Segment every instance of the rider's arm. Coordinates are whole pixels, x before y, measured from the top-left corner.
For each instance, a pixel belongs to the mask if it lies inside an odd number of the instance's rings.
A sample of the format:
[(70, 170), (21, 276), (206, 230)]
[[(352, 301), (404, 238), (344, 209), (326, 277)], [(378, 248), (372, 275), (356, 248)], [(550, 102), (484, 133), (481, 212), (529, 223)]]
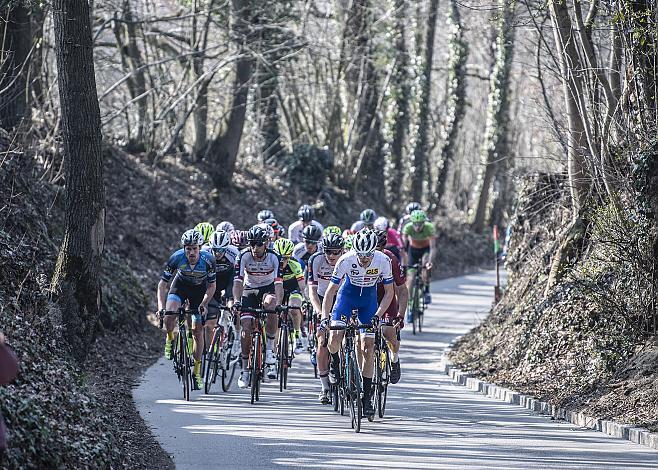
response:
[(157, 293), (157, 297), (158, 311), (166, 308), (166, 302), (167, 294), (169, 290), (169, 283), (162, 279), (158, 283)]
[(244, 287), (243, 280), (237, 277), (234, 279), (233, 290), (233, 298), (235, 302), (240, 302), (243, 293)]
[(275, 288), (276, 303), (277, 305), (281, 305), (283, 301), (284, 295), (284, 291), (283, 284), (280, 280), (279, 282), (275, 282), (274, 286)]
[(315, 311), (318, 312), (322, 312), (322, 306), (318, 293), (318, 286), (316, 285), (311, 284), (310, 286), (309, 284), (309, 297)]
[(390, 304), (393, 299), (395, 293), (395, 289), (392, 282), (384, 284), (384, 296), (375, 314), (381, 319), (388, 308)]
[(306, 289), (306, 284), (303, 278), (302, 279), (298, 279), (298, 283), (299, 289), (304, 298), (307, 300), (309, 299), (309, 296)]
[(406, 283), (396, 287), (397, 296), (398, 300), (398, 316), (403, 317), (406, 313), (409, 295), (408, 289)]
[(334, 299), (338, 290), (339, 286), (333, 282), (330, 282), (326, 292), (324, 298), (322, 306), (322, 319), (330, 319), (330, 314), (331, 306), (333, 305)]
[(213, 297), (216, 289), (216, 282), (212, 282), (212, 283), (209, 282), (207, 286), (206, 292), (200, 306), (203, 306), (206, 310), (209, 303)]

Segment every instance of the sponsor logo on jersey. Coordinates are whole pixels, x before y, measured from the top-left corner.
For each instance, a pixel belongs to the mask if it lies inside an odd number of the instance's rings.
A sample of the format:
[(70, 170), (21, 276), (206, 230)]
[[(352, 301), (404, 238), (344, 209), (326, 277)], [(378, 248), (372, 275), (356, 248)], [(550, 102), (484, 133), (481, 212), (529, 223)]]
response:
[(372, 268), (374, 269), (368, 269), (366, 272), (366, 274), (371, 275), (378, 274), (379, 272), (380, 271), (376, 268)]

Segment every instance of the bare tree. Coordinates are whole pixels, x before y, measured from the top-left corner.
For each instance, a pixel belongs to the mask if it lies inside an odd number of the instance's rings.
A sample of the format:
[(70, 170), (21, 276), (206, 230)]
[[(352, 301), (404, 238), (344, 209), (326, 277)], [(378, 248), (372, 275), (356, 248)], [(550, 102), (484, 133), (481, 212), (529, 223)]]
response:
[(65, 205), (66, 209), (65, 231), (51, 285), (51, 291), (61, 311), (65, 327), (64, 332), (68, 348), (77, 360), (82, 361), (87, 354), (97, 327), (101, 308), (100, 275), (104, 244), (105, 200), (100, 124), (100, 112), (96, 89), (89, 5), (86, 0), (53, 0), (55, 43), (61, 110), (61, 125), (64, 147), (66, 175)]
[(27, 84), (27, 79), (29, 67), (29, 57), (32, 45), (31, 30), (28, 7), (20, 3), (6, 5), (0, 9), (0, 126), (6, 129), (14, 128), (25, 118), (29, 116), (29, 88)]

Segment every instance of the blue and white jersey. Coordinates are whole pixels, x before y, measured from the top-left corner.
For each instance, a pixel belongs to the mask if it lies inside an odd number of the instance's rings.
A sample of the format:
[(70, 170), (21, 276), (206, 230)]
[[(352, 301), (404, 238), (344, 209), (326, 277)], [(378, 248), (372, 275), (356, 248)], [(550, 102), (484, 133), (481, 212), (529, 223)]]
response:
[(366, 268), (360, 265), (355, 252), (349, 251), (341, 256), (336, 264), (331, 280), (334, 284), (339, 285), (344, 278), (345, 282), (341, 286), (339, 292), (357, 287), (362, 291), (369, 288), (375, 289), (378, 282), (385, 284), (393, 283), (393, 278), (391, 262), (389, 257), (377, 250), (370, 264)]
[(184, 249), (182, 248), (172, 254), (163, 271), (161, 279), (166, 282), (171, 282), (175, 275), (181, 280), (194, 285), (200, 285), (206, 282), (213, 283), (216, 281), (216, 272), (214, 255), (204, 250), (199, 250), (199, 260), (195, 265), (191, 265), (186, 257)]

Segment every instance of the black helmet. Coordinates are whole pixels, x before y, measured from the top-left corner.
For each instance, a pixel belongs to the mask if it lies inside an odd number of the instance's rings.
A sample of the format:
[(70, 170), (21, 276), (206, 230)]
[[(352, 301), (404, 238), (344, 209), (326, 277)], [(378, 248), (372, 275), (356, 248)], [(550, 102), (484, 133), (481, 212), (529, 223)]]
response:
[(377, 236), (378, 240), (377, 244), (377, 248), (384, 248), (387, 244), (387, 231), (383, 230), (374, 230), (374, 231)]
[(272, 211), (268, 209), (264, 209), (259, 212), (257, 216), (259, 222), (263, 222), (268, 219), (274, 219), (274, 215)]
[(303, 229), (302, 236), (304, 241), (319, 242), (322, 237), (322, 230), (315, 225), (308, 225)]
[(323, 237), (323, 243), (324, 249), (336, 249), (336, 250), (344, 248), (344, 240), (342, 236), (332, 232)]
[(411, 202), (406, 206), (406, 210), (407, 214), (412, 214), (410, 213), (416, 210), (421, 210), (422, 208), (419, 202)]
[(366, 209), (360, 213), (360, 220), (366, 224), (370, 225), (374, 224), (375, 220), (376, 220), (377, 216), (374, 210), (370, 209)]
[(270, 237), (267, 230), (264, 226), (260, 225), (254, 225), (247, 233), (247, 240), (250, 242), (254, 241), (259, 242), (267, 243)]
[(313, 219), (315, 215), (314, 210), (311, 206), (307, 205), (302, 205), (299, 209), (297, 214), (299, 219), (305, 222), (309, 222)]

